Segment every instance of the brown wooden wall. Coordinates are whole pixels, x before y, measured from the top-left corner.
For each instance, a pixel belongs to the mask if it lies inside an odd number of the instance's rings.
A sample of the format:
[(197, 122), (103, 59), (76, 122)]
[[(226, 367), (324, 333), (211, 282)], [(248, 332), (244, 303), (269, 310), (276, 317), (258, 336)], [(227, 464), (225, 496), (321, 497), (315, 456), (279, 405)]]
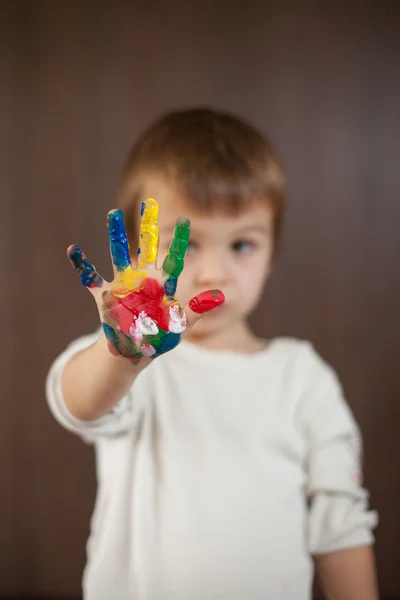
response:
[(0, 433), (0, 595), (79, 596), (86, 538), (95, 489), (93, 451), (53, 422), (44, 399), (44, 380), (51, 361), (70, 340), (98, 325), (94, 303), (79, 285), (64, 254), (69, 243), (80, 243), (105, 277), (111, 275), (104, 217), (112, 205), (122, 161), (135, 135), (156, 114), (169, 107), (206, 104), (239, 112), (266, 131), (274, 141), (287, 168), (290, 186), (285, 251), (254, 322), (261, 335), (292, 335), (309, 338), (337, 370), (365, 437), (366, 483), (371, 492), (371, 502), (380, 512), (377, 552), (382, 597), (400, 597), (399, 539), (400, 467), (400, 319), (400, 167), (400, 3), (396, 0), (331, 2), (178, 0), (130, 1), (7, 0), (0, 2), (0, 172), (2, 274), (1, 309), (2, 321)]

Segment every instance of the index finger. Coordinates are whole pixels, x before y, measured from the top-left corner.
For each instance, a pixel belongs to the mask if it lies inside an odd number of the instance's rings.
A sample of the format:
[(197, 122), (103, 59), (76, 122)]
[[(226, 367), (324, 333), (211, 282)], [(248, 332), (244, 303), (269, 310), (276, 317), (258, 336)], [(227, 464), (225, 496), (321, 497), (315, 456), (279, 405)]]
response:
[(114, 268), (117, 272), (121, 272), (125, 270), (131, 265), (129, 244), (128, 241), (124, 221), (124, 216), (122, 211), (118, 209), (110, 211), (107, 216), (107, 224), (109, 236), (111, 254)]

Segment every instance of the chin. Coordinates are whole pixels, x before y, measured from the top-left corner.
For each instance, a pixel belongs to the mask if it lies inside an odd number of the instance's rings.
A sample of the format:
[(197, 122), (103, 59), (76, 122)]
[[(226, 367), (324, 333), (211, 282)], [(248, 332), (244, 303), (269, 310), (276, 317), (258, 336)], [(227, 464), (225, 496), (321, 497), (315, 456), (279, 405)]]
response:
[(224, 309), (224, 306), (222, 306), (208, 313), (205, 313), (200, 320), (193, 327), (193, 331), (195, 335), (197, 334), (204, 335), (210, 333), (215, 333), (215, 331), (224, 328), (229, 328), (230, 320), (228, 311)]

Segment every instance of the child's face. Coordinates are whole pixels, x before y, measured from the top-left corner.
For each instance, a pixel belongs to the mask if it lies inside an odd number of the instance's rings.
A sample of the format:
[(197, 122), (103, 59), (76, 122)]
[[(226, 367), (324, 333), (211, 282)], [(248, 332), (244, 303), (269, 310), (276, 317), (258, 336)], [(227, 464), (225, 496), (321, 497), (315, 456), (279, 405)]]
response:
[(161, 265), (171, 241), (176, 219), (180, 216), (187, 216), (191, 222), (191, 234), (183, 272), (180, 276), (176, 295), (181, 305), (185, 306), (192, 297), (205, 290), (218, 288), (223, 291), (226, 301), (222, 306), (203, 317), (193, 330), (194, 334), (204, 336), (217, 333), (224, 328), (230, 328), (245, 320), (257, 305), (269, 274), (273, 250), (273, 216), (271, 208), (265, 201), (256, 201), (237, 217), (219, 213), (204, 215), (189, 206), (166, 187), (161, 187), (151, 194), (159, 202), (159, 224), (160, 240), (158, 264)]

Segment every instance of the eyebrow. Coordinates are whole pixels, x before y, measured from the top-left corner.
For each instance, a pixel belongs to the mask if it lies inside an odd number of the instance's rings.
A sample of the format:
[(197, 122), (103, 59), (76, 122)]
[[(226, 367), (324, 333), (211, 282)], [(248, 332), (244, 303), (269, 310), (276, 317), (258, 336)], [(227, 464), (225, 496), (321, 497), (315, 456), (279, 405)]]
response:
[(243, 228), (236, 231), (235, 230), (235, 235), (242, 235), (243, 233), (254, 232), (269, 233), (270, 229), (271, 228), (266, 226), (260, 225), (250, 225)]
[[(256, 224), (252, 225), (249, 225), (237, 230), (233, 231), (231, 235), (235, 237), (249, 233), (257, 232), (261, 233), (265, 235), (270, 233), (270, 227)], [(170, 235), (173, 231), (175, 226), (175, 222), (173, 224), (162, 227), (159, 232), (159, 236)], [(198, 234), (196, 235), (201, 235), (201, 232), (194, 232)]]

